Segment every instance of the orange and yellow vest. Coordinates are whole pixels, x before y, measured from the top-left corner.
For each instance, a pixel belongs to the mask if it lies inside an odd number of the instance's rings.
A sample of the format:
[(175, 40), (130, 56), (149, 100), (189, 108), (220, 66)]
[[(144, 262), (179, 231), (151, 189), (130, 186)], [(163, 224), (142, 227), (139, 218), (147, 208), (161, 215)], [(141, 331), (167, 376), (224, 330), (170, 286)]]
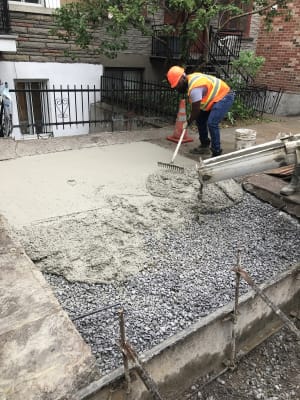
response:
[(215, 102), (217, 102), (223, 98), (230, 91), (230, 87), (223, 81), (213, 76), (208, 75), (200, 73), (194, 73), (187, 75), (188, 83), (188, 96), (192, 89), (202, 86), (202, 87), (206, 87), (207, 91), (205, 96), (202, 98), (201, 102), (200, 109), (205, 111), (209, 111)]

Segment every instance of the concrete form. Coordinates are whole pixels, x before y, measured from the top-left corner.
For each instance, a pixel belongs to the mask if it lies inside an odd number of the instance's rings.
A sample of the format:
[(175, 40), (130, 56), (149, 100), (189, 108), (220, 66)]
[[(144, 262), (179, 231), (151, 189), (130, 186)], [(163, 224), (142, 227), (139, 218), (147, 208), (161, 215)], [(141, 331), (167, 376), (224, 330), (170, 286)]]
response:
[[(232, 343), (232, 324), (233, 302), (204, 318), (195, 324), (143, 354), (142, 358), (145, 367), (159, 386), (162, 393), (170, 398), (177, 398), (178, 394), (188, 388), (197, 378), (209, 374), (213, 375), (222, 371), (229, 361)], [(238, 356), (243, 356), (282, 326), (282, 322), (259, 296), (253, 291), (240, 298), (238, 318), (236, 328), (237, 345), (236, 349)], [(294, 308), (299, 307), (300, 285), (300, 263), (261, 287), (272, 302), (288, 313)], [(116, 400), (125, 398), (123, 368), (120, 368), (109, 375), (93, 383), (75, 395), (75, 400), (106, 400), (110, 394), (110, 400)], [(147, 392), (142, 382), (138, 379), (133, 379), (131, 395), (125, 399), (144, 400), (152, 398)]]

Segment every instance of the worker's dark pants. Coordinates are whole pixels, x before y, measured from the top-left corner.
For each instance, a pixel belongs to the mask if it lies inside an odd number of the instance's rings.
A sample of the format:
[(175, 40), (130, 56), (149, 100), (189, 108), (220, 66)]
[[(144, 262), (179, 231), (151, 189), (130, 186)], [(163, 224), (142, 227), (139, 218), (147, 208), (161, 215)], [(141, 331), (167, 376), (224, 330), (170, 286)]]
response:
[[(234, 101), (235, 95), (234, 91), (230, 91), (223, 99), (214, 104), (210, 111), (201, 111), (196, 121), (198, 127), (199, 135), (200, 142), (203, 147), (208, 146), (211, 142), (211, 149), (213, 154), (217, 154), (221, 152), (220, 135), (220, 130), (219, 125), (230, 109)], [(209, 131), (211, 141), (210, 142), (208, 135)]]

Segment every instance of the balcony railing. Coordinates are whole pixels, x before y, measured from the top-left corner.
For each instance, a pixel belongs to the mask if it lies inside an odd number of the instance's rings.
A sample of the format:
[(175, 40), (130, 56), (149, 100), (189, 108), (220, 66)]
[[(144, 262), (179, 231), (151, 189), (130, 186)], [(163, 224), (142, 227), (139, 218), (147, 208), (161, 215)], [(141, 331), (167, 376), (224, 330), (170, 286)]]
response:
[(10, 21), (8, 7), (8, 0), (0, 0), (0, 34), (5, 34), (9, 33), (10, 29)]
[(200, 35), (198, 40), (188, 49), (183, 49), (183, 44), (178, 34), (170, 34), (164, 32), (165, 25), (157, 25), (153, 27), (154, 34), (152, 40), (152, 57), (162, 58), (170, 60), (182, 60), (183, 57), (186, 62), (192, 64), (201, 64), (204, 60), (204, 53), (209, 52), (209, 57), (222, 64), (228, 64), (234, 59), (238, 58), (241, 46), (242, 32), (235, 30), (223, 30), (216, 33), (211, 29), (210, 32), (210, 42), (208, 45), (202, 40)]
[[(171, 34), (163, 32), (164, 25), (157, 25), (153, 27), (154, 34), (152, 38), (152, 51), (151, 56), (157, 58), (165, 58), (171, 60), (180, 60), (183, 56), (184, 51), (182, 43), (179, 36), (175, 34)], [(199, 60), (202, 56), (202, 45), (200, 41), (192, 45), (190, 49), (188, 49), (188, 54), (186, 55), (189, 60)]]

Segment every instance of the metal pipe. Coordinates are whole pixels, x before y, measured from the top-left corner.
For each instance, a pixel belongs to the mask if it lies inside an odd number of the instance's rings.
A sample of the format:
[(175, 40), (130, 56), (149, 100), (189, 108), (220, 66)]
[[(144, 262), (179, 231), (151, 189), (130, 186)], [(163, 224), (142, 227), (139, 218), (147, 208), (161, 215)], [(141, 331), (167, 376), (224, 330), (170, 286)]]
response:
[(300, 148), (300, 134), (297, 134), (279, 139), (269, 142), (230, 153), (214, 158), (206, 160), (200, 160), (200, 165), (196, 166), (200, 181), (207, 184), (222, 180), (259, 172), (280, 167), (284, 165), (292, 164), (296, 162), (296, 148)]

